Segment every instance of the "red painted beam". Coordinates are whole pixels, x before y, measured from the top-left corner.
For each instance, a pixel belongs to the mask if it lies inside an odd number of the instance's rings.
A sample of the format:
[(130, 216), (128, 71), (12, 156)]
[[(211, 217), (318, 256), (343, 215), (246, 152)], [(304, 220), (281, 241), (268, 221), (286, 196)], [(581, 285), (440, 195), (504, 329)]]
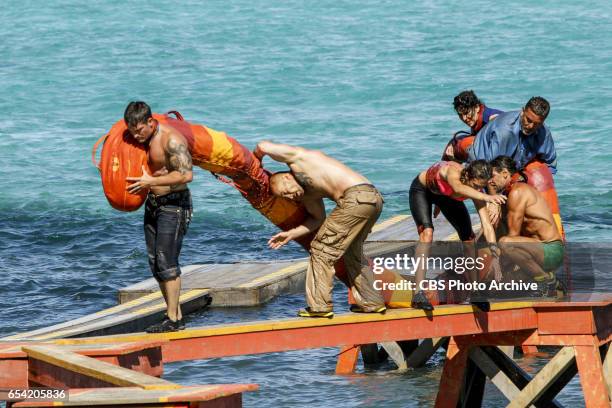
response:
[(303, 349), (339, 346), (350, 344), (365, 344), (436, 337), (456, 336), (477, 333), (503, 332), (537, 328), (537, 318), (532, 308), (520, 309), (499, 310), (487, 313), (479, 312), (460, 314), (440, 315), (433, 318), (427, 317), (348, 323), (320, 326), (279, 329), (231, 334), (225, 334), (203, 337), (178, 337), (163, 345), (163, 362), (169, 362), (285, 351)]

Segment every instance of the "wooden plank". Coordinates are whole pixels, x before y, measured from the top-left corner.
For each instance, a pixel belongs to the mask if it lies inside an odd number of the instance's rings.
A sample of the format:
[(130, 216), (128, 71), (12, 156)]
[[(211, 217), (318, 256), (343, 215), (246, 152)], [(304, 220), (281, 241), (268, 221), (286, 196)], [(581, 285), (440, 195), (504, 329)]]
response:
[(349, 345), (347, 346), (343, 346), (340, 351), (337, 362), (335, 373), (341, 375), (352, 374), (355, 370), (357, 364), (360, 348), (358, 345)]
[(435, 408), (454, 408), (457, 406), (464, 381), (468, 358), (468, 346), (459, 347), (452, 339), (449, 344), (438, 391), (435, 403)]
[(520, 390), (514, 383), (495, 363), (480, 347), (474, 347), (470, 352), (470, 359), (474, 361), (478, 366), (491, 381), (502, 393), (508, 400), (512, 400), (520, 394)]
[[(428, 313), (418, 309), (390, 309), (385, 314), (363, 313), (353, 313), (337, 314), (331, 319), (313, 319), (295, 318), (211, 326), (196, 328), (189, 328), (183, 331), (159, 334), (134, 333), (111, 336), (52, 340), (53, 343), (65, 345), (72, 344), (86, 344), (160, 340), (171, 340), (206, 337), (269, 331), (277, 331), (313, 327), (322, 327), (362, 323), (424, 318), (430, 321), (432, 317), (453, 316), (459, 316), (464, 315), (462, 324), (469, 321), (480, 326), (481, 316), (474, 313), (474, 308), (470, 305), (442, 305)], [(515, 330), (535, 328), (535, 316), (530, 306), (534, 303), (530, 301), (522, 301), (518, 302), (500, 302), (491, 304), (491, 311), (486, 315), (490, 325), (494, 324), (493, 312), (513, 311), (508, 314), (509, 318), (521, 320), (523, 326)], [(451, 331), (451, 326), (446, 328), (442, 328), (446, 332)], [(489, 331), (498, 331), (493, 327), (489, 327)], [(485, 331), (482, 327), (477, 333)], [(457, 330), (462, 329), (458, 325)]]
[(133, 386), (151, 390), (155, 389), (160, 390), (182, 388), (177, 384), (155, 377), (120, 367), (78, 354), (66, 351), (61, 348), (52, 346), (38, 346), (26, 346), (22, 349), (27, 353), (29, 357), (81, 375), (94, 378), (100, 381), (118, 386), (129, 387)]
[(550, 360), (548, 364), (541, 369), (538, 373), (512, 401), (507, 408), (522, 408), (530, 405), (542, 395), (563, 373), (572, 363), (575, 357), (575, 353), (573, 347), (564, 347)]
[(515, 358), (514, 357), (514, 346), (512, 345), (505, 345), (501, 346), (497, 346), (501, 351), (511, 359)]
[[(494, 370), (499, 370), (500, 382), (502, 387), (509, 387), (505, 390), (511, 393), (514, 386), (518, 392), (526, 387), (533, 378), (528, 374), (512, 359), (502, 352), (499, 347), (491, 346), (484, 346), (479, 349), (488, 359), (493, 366), (492, 370), (486, 366), (480, 366), (492, 373), (497, 372)], [(552, 408), (561, 406), (554, 398), (558, 393), (571, 379), (576, 373), (570, 373), (569, 378), (565, 378), (573, 365), (569, 365), (571, 366), (562, 374), (561, 379), (551, 385), (541, 398), (540, 398), (531, 405), (540, 408)], [(504, 376), (513, 385), (508, 385), (503, 379)], [(560, 384), (560, 381), (567, 381)], [(499, 389), (504, 393), (504, 389)], [(477, 350), (476, 354), (480, 353)], [(484, 363), (489, 365), (489, 362)]]
[(484, 395), (484, 391), (486, 383), (486, 376), (482, 371), (472, 360), (468, 359), (466, 370), (464, 385), (460, 399), (460, 406), (466, 408), (472, 408), (481, 407)]
[[(167, 308), (160, 292), (148, 297), (144, 302), (139, 299), (128, 304), (119, 305), (92, 315), (55, 325), (32, 331), (20, 333), (2, 340), (47, 340), (57, 338), (63, 338), (87, 334), (92, 335), (112, 334), (117, 333), (142, 330), (147, 326), (159, 320)], [(187, 313), (201, 308), (208, 303), (208, 290), (193, 290), (182, 293), (180, 299), (183, 310)]]
[(610, 408), (610, 401), (608, 389), (605, 380), (599, 347), (594, 345), (590, 346), (574, 346), (577, 365), (585, 402), (587, 408), (605, 407)]
[[(259, 387), (255, 384), (219, 384), (213, 385), (186, 386), (179, 389), (167, 390), (145, 390), (135, 387), (128, 387), (96, 389), (70, 389), (70, 400), (61, 402), (61, 406), (83, 407), (100, 406), (128, 406), (141, 407), (145, 404), (149, 405), (165, 403), (169, 405), (173, 403), (214, 401), (228, 396), (239, 395), (244, 392), (256, 391)], [(32, 402), (16, 402), (13, 407), (46, 407), (59, 406), (57, 402)]]
[(399, 370), (406, 370), (407, 368), (405, 355), (404, 351), (398, 342), (381, 342), (380, 345), (386, 352), (388, 356), (397, 366)]
[(414, 368), (423, 366), (440, 347), (448, 341), (449, 337), (439, 337), (435, 338), (429, 338), (423, 339), (416, 350), (409, 355), (406, 362), (408, 367)]

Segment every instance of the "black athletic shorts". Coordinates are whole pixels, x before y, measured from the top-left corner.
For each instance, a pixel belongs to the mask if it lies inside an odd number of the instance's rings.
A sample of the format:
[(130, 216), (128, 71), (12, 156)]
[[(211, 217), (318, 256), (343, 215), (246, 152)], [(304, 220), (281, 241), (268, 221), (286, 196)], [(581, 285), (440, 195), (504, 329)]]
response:
[(183, 238), (187, 231), (192, 215), (192, 205), (190, 191), (185, 190), (161, 196), (148, 195), (145, 206), (144, 223), (144, 232), (148, 255), (149, 265), (154, 277), (159, 281), (166, 281), (171, 280), (181, 275), (179, 264), (179, 259)]
[(412, 183), (409, 192), (409, 199), (410, 211), (420, 233), (424, 229), (429, 228), (433, 229), (432, 210), (433, 205), (438, 205), (442, 213), (455, 229), (463, 242), (474, 238), (470, 216), (464, 202), (453, 199), (450, 197), (433, 193), (422, 184), (417, 176)]

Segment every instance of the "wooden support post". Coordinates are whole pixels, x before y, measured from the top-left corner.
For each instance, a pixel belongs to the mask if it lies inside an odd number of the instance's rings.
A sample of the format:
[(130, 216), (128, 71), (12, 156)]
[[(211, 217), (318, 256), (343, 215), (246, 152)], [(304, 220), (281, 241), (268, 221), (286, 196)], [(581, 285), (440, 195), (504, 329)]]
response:
[[(482, 348), (476, 347), (470, 351), (470, 359), (475, 362), (491, 381), (504, 395), (510, 401), (514, 400), (532, 378), (526, 373), (512, 360), (507, 357), (499, 348), (489, 346)], [(562, 407), (554, 398), (557, 394), (575, 374), (575, 364), (573, 364), (574, 370), (572, 372), (572, 366), (566, 370), (561, 379), (551, 386), (545, 394), (538, 400), (534, 402), (532, 406), (539, 407)]]
[(384, 342), (380, 344), (383, 347), (387, 354), (393, 361), (397, 366), (399, 370), (407, 370), (406, 359), (404, 352), (402, 348), (398, 342)]
[(480, 347), (474, 347), (470, 352), (470, 359), (475, 362), (478, 366), (498, 389), (499, 389), (508, 400), (512, 400), (520, 393), (520, 389), (513, 382), (496, 364)]
[(575, 355), (572, 347), (564, 347), (554, 356), (522, 390), (520, 394), (508, 405), (508, 408), (522, 408), (530, 405), (540, 397), (563, 373), (573, 362)]
[(586, 406), (588, 408), (611, 407), (608, 390), (604, 379), (604, 375), (600, 352), (598, 347), (594, 345), (586, 346), (574, 346), (579, 375)]
[[(365, 366), (374, 365), (386, 360), (387, 356), (386, 352), (383, 353), (384, 350), (379, 350), (378, 343), (372, 343), (368, 344), (364, 344), (359, 346), (361, 353), (363, 362)], [(385, 358), (381, 358), (381, 354), (383, 354)]]
[(336, 367), (336, 374), (343, 375), (350, 374), (354, 373), (356, 366), (360, 350), (360, 346), (356, 345), (352, 345), (348, 346), (344, 346), (341, 348)]
[(437, 337), (439, 338), (423, 339), (416, 350), (410, 354), (406, 360), (406, 366), (414, 368), (423, 366), (443, 344), (448, 341), (448, 337)]
[(464, 381), (468, 357), (468, 348), (464, 345), (459, 346), (452, 338), (449, 345), (438, 392), (435, 404), (435, 408), (456, 408)]
[(514, 346), (510, 345), (507, 345), (503, 346), (497, 346), (501, 351), (511, 359), (515, 358), (514, 357)]
[(482, 370), (471, 360), (468, 360), (465, 378), (465, 383), (461, 397), (460, 403), (460, 407), (471, 408), (481, 407), (483, 399), (486, 381), (486, 377)]

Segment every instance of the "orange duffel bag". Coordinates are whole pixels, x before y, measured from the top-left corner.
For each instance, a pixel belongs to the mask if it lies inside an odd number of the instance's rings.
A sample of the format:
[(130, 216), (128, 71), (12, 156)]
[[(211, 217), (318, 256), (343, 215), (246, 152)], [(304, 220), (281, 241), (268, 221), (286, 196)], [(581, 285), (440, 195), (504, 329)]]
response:
[[(92, 160), (94, 164), (100, 171), (104, 193), (110, 205), (117, 210), (126, 211), (135, 211), (144, 203), (148, 190), (142, 190), (136, 194), (128, 193), (127, 188), (130, 183), (126, 181), (126, 177), (140, 177), (142, 173), (142, 166), (148, 168), (147, 161), (147, 151), (127, 130), (124, 119), (114, 125), (107, 134), (101, 137), (94, 145), (92, 153)], [(100, 156), (100, 161), (98, 164), (95, 158), (98, 146), (104, 142)]]

